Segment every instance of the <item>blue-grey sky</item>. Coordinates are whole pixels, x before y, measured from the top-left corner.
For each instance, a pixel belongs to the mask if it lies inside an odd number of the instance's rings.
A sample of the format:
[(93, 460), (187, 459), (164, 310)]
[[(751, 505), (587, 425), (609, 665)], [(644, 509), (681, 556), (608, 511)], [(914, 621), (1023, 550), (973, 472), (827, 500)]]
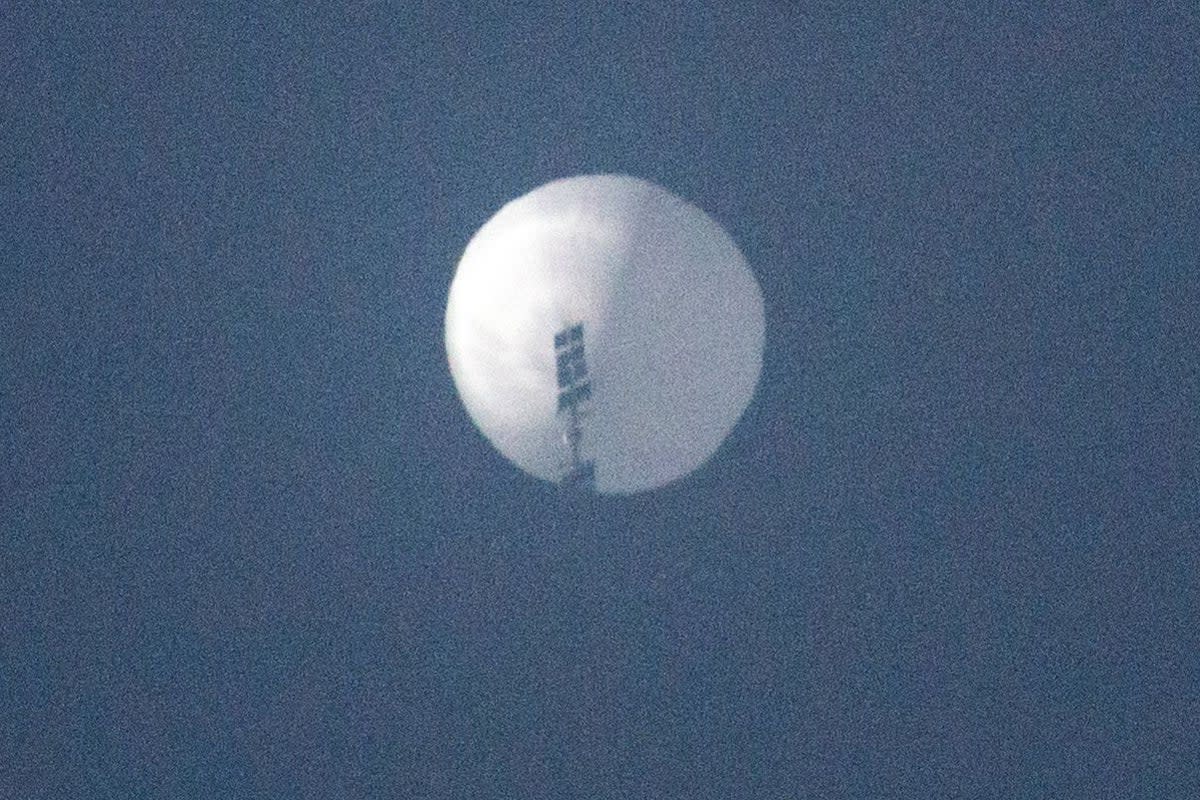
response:
[[(102, 4), (19, 2), (0, 14), (0, 761), (0, 797), (689, 798), (1192, 798), (1200, 796), (1200, 504), (1198, 487), (1200, 248), (1200, 22), (1195, 4), (975, 3), (961, 9), (788, 2), (606, 3)], [(452, 270), (469, 238), (504, 202), (556, 177), (618, 171), (657, 182), (715, 216), (741, 245), (765, 293), (768, 340), (761, 388), (729, 442), (703, 470), (662, 491), (574, 512), (491, 450), (458, 403), (444, 356), (441, 319)]]

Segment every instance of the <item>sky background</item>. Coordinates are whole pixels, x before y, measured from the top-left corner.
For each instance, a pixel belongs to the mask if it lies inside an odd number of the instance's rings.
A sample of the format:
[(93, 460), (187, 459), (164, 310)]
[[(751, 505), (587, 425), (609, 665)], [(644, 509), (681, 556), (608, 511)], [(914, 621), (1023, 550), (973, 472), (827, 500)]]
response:
[[(1200, 20), (1195, 4), (1011, 3), (945, 8), (776, 2), (605, 3), (103, 4), (16, 2), (0, 13), (0, 782), (0, 796), (18, 798), (1194, 798), (1200, 795), (1200, 441), (1200, 153)], [(558, 177), (616, 171), (655, 181), (718, 219), (741, 246), (765, 293), (768, 337), (760, 389), (731, 438), (706, 467), (665, 490), (574, 510), (492, 451), (459, 404), (445, 359), (441, 317), (454, 266), (471, 236), (504, 202)]]

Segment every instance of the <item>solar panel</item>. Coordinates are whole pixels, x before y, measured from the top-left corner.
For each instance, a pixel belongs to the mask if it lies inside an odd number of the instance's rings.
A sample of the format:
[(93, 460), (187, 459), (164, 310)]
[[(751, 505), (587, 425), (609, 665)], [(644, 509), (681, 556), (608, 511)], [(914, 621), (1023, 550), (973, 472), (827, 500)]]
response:
[(560, 393), (558, 401), (558, 409), (560, 412), (564, 410), (574, 408), (590, 399), (591, 395), (591, 386), (590, 382), (585, 382), (566, 389)]
[(559, 352), (556, 361), (557, 380), (559, 388), (566, 388), (587, 378), (587, 368), (583, 356), (583, 346), (577, 346), (570, 349)]
[(583, 325), (580, 323), (563, 330), (555, 334), (554, 341), (556, 349), (561, 349), (577, 343), (582, 345), (583, 337)]

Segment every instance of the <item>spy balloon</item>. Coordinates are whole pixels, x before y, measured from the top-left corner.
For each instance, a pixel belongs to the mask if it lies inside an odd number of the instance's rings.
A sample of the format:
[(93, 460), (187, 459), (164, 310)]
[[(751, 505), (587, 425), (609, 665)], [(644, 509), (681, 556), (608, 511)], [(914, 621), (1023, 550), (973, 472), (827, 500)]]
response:
[(631, 493), (660, 487), (690, 473), (709, 459), (731, 431), (753, 395), (761, 369), (765, 325), (761, 291), (743, 256), (724, 230), (704, 212), (655, 184), (627, 176), (590, 174), (551, 182), (505, 205), (470, 240), (451, 284), (446, 314), (446, 345), (450, 370), (465, 407), (478, 428), (507, 459), (536, 477), (556, 482), (583, 473), (598, 492)]

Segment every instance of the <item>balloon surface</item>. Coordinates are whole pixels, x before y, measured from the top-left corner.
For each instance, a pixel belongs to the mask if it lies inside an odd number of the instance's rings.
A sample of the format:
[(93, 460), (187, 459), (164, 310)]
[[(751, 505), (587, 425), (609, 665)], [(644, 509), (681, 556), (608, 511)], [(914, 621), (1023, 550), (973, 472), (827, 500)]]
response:
[(585, 358), (593, 392), (582, 417), (582, 457), (594, 460), (597, 492), (631, 493), (660, 487), (687, 474), (706, 462), (729, 434), (752, 397), (761, 371), (765, 323), (761, 290), (739, 250), (721, 227), (701, 210), (654, 184), (627, 176), (590, 174), (551, 182), (505, 205), (469, 242), (451, 285), (446, 313), (446, 346), (451, 373), (466, 409), (479, 429), (502, 454), (526, 472), (549, 481), (561, 480), (572, 464), (560, 408), (554, 334), (574, 324), (583, 323)]

